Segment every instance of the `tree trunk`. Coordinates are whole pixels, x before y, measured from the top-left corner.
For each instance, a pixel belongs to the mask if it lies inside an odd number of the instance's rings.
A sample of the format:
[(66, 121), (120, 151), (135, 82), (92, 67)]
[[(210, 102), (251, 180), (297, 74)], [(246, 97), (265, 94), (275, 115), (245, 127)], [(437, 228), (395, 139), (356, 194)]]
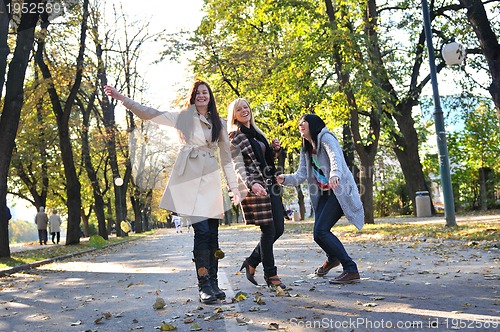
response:
[(83, 229), (80, 231), (83, 231), (84, 237), (88, 237), (90, 236), (89, 219), (92, 208), (89, 209), (89, 214), (87, 214), (85, 213), (85, 209), (82, 208), (81, 211), (81, 218), (83, 226)]
[(488, 202), (491, 195), (490, 194), (492, 191), (489, 187), (490, 178), (492, 173), (492, 169), (487, 167), (483, 167), (479, 169), (479, 173), (480, 195), (480, 205), (481, 211), (487, 211), (488, 209)]
[[(395, 135), (395, 147), (393, 148), (401, 167), (412, 202), (414, 214), (416, 217), (416, 191), (430, 191), (425, 180), (425, 177), (423, 173), (418, 149), (419, 147), (419, 142), (418, 135), (415, 129), (413, 117), (411, 117), (412, 105), (406, 104), (401, 104), (393, 116), (397, 122), (402, 135)], [(434, 215), (435, 212), (434, 207), (431, 203), (431, 210)]]
[[(120, 237), (126, 235), (121, 231), (120, 224), (120, 218), (124, 219), (124, 215), (120, 216), (122, 214), (127, 210), (123, 207), (126, 206), (126, 195), (128, 183), (125, 181), (125, 177), (121, 177), (117, 161), (116, 140), (116, 128), (114, 108), (113, 104), (110, 102), (108, 97), (103, 93), (102, 93), (103, 97), (101, 101), (101, 107), (103, 114), (103, 121), (106, 131), (106, 145), (109, 156), (109, 161), (113, 176), (113, 180), (118, 178), (123, 178), (123, 186), (118, 186), (114, 185), (115, 203), (115, 213), (117, 221), (116, 224), (116, 236)], [(98, 43), (97, 48), (98, 61), (99, 63), (98, 75), (100, 82), (102, 92), (103, 90), (104, 85), (107, 85), (107, 79), (102, 58), (102, 49)]]
[(29, 57), (33, 48), (35, 27), (38, 20), (38, 13), (33, 13), (29, 12), (22, 15), (21, 22), (18, 31), (16, 46), (13, 57), (10, 63), (9, 68), (6, 85), (6, 93), (4, 101), (3, 110), (0, 119), (0, 154), (0, 198), (0, 257), (10, 257), (8, 222), (6, 212), (6, 201), (8, 174), (20, 118), (20, 114), (24, 101), (24, 81), (29, 60)]
[(8, 12), (5, 7), (12, 2), (10, 0), (6, 0), (1, 8), (0, 15), (0, 96), (2, 96), (6, 73), (7, 63), (7, 58), (10, 53), (10, 50), (8, 44), (8, 38), (9, 22), (10, 18)]
[(300, 185), (295, 187), (297, 192), (298, 203), (300, 215), (300, 220), (304, 220), (305, 218), (306, 211), (304, 199), (304, 195)]
[(106, 222), (104, 210), (105, 205), (102, 191), (100, 187), (97, 173), (95, 169), (90, 155), (89, 138), (90, 116), (94, 103), (97, 91), (95, 91), (89, 99), (88, 106), (84, 107), (83, 103), (78, 102), (79, 105), (82, 111), (82, 155), (83, 163), (85, 168), (93, 190), (94, 203), (93, 207), (98, 223), (98, 234), (106, 240), (108, 240), (108, 233), (106, 227)]
[(134, 212), (134, 214), (135, 228), (134, 226), (135, 233), (142, 233), (143, 231), (143, 224), (142, 220), (143, 216), (142, 212), (144, 209), (144, 204), (141, 204), (140, 199), (135, 198), (140, 196), (140, 194), (138, 188), (136, 188), (135, 193), (135, 194), (131, 196), (131, 200), (132, 208)]
[(492, 79), (492, 83), (488, 89), (491, 95), (497, 111), (499, 130), (500, 128), (500, 45), (496, 35), (491, 26), (491, 23), (487, 16), (482, 0), (460, 0), (461, 5), (467, 9), (467, 17), (472, 26), (477, 37), (482, 51), (487, 61)]
[(116, 223), (114, 219), (113, 218), (112, 205), (111, 200), (112, 199), (108, 198), (105, 204), (106, 211), (107, 229), (107, 233), (110, 234), (112, 233), (113, 228), (113, 224), (115, 224)]

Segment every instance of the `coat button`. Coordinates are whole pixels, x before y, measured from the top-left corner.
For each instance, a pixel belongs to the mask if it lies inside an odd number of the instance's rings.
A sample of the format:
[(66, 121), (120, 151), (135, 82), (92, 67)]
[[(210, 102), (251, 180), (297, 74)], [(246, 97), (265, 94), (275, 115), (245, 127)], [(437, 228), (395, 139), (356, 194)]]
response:
[(202, 156), (205, 157), (205, 153), (203, 153)]

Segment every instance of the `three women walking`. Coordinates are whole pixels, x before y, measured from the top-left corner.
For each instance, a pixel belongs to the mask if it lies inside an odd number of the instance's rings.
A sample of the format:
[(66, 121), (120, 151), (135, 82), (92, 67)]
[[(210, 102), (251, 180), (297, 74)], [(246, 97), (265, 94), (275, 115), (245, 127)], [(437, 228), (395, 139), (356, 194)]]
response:
[[(193, 253), (198, 281), (199, 298), (202, 303), (212, 303), (227, 296), (218, 286), (218, 260), (221, 256), (218, 238), (219, 220), (223, 218), (224, 210), (220, 172), (222, 170), (233, 197), (233, 204), (241, 204), (245, 221), (261, 228), (260, 240), (249, 256), (245, 258), (241, 267), (249, 281), (256, 285), (255, 272), (258, 265), (262, 263), (265, 280), (268, 286), (286, 288), (278, 276), (274, 253), (274, 242), (284, 233), (284, 209), (281, 199), (281, 188), (279, 184), (296, 186), (307, 179), (315, 216), (313, 235), (315, 242), (326, 252), (327, 260), (316, 272), (318, 276), (325, 276), (331, 268), (343, 264), (343, 273), (329, 282), (338, 283), (349, 283), (359, 280), (360, 276), (356, 265), (331, 229), (343, 214), (359, 229), (363, 226), (364, 215), (363, 208), (354, 179), (344, 160), (341, 148), (335, 136), (327, 130), (324, 121), (314, 114), (308, 114), (299, 121), (299, 128), (303, 140), (298, 170), (293, 174), (278, 174), (275, 165), (275, 153), (281, 149), (279, 140), (275, 139), (270, 144), (256, 124), (248, 101), (242, 98), (235, 99), (228, 107), (228, 125), (220, 118), (212, 90), (206, 82), (195, 81), (184, 109), (177, 112), (162, 112), (138, 103), (118, 92), (114, 87), (108, 85), (103, 88), (107, 95), (118, 100), (141, 119), (176, 128), (182, 144), (159, 206), (191, 220), (194, 231)], [(218, 150), (219, 162), (215, 159)]]

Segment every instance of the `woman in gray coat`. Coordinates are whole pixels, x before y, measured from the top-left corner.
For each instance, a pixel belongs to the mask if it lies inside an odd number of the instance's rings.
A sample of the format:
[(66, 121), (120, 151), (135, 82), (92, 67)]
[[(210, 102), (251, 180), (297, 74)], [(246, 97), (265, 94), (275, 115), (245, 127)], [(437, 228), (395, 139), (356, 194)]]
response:
[(315, 242), (327, 253), (327, 259), (321, 267), (315, 271), (318, 276), (325, 276), (330, 269), (342, 264), (343, 272), (329, 282), (335, 284), (358, 282), (360, 278), (356, 263), (349, 256), (340, 240), (330, 230), (343, 215), (360, 230), (364, 223), (364, 213), (362, 204), (355, 181), (345, 161), (342, 150), (336, 137), (327, 129), (323, 120), (315, 114), (307, 114), (299, 120), (299, 130), (303, 139), (299, 166), (295, 174), (282, 174), (277, 177), (277, 182), (284, 185), (297, 186), (307, 179), (311, 200), (313, 204), (315, 219), (313, 233)]
[[(240, 195), (238, 190), (236, 178), (232, 165), (229, 139), (225, 127), (225, 122), (220, 119), (212, 91), (207, 83), (197, 80), (193, 85), (185, 108), (178, 112), (162, 112), (138, 103), (120, 93), (113, 87), (108, 85), (104, 87), (105, 93), (109, 96), (118, 100), (142, 120), (149, 120), (159, 124), (174, 127), (178, 130), (180, 140), (182, 144), (160, 203), (160, 207), (190, 218), (194, 231), (194, 246), (193, 251), (198, 281), (200, 303), (213, 303), (218, 299), (224, 299), (226, 295), (218, 286), (218, 259), (223, 257), (219, 248), (218, 235), (219, 220), (223, 217), (224, 210), (220, 172), (222, 167), (228, 185), (233, 194), (233, 203), (238, 205)], [(216, 159), (217, 151), (220, 162)]]

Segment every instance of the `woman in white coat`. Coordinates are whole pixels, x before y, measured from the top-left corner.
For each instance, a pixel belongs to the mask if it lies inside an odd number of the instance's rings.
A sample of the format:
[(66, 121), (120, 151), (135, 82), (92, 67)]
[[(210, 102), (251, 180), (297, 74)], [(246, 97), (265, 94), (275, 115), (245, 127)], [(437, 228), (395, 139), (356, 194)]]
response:
[(332, 268), (342, 264), (343, 272), (338, 276), (330, 281), (330, 283), (337, 284), (357, 282), (360, 278), (357, 266), (347, 253), (341, 241), (330, 230), (343, 215), (360, 230), (364, 224), (364, 212), (363, 207), (354, 178), (345, 161), (342, 150), (336, 137), (327, 129), (323, 120), (315, 114), (308, 114), (299, 119), (299, 130), (303, 139), (302, 148), (300, 154), (300, 164), (295, 174), (282, 174), (277, 177), (277, 182), (284, 185), (297, 186), (307, 179), (311, 201), (313, 205), (315, 218), (313, 233), (315, 242), (326, 252), (327, 259), (315, 273), (319, 276), (324, 276)]
[(48, 219), (51, 236), (52, 243), (56, 245), (55, 239), (57, 240), (57, 244), (59, 244), (60, 240), (60, 227), (62, 223), (62, 221), (58, 213), (57, 209), (53, 209), (52, 211), (52, 215)]
[[(130, 110), (141, 119), (176, 128), (182, 144), (161, 201), (160, 207), (190, 218), (194, 231), (194, 247), (193, 251), (197, 274), (200, 300), (203, 303), (212, 303), (219, 299), (225, 299), (225, 294), (218, 286), (218, 258), (215, 253), (219, 251), (218, 236), (219, 219), (223, 218), (224, 210), (220, 172), (221, 166), (225, 175), (227, 183), (233, 195), (233, 204), (238, 204), (240, 200), (240, 194), (238, 190), (236, 176), (232, 167), (230, 148), (225, 122), (220, 119), (212, 91), (207, 83), (197, 80), (193, 85), (186, 107), (179, 112), (161, 112), (155, 109), (142, 105), (119, 93), (114, 87), (108, 85), (103, 88), (107, 95), (120, 101)], [(220, 167), (215, 154), (218, 149), (220, 162)]]

